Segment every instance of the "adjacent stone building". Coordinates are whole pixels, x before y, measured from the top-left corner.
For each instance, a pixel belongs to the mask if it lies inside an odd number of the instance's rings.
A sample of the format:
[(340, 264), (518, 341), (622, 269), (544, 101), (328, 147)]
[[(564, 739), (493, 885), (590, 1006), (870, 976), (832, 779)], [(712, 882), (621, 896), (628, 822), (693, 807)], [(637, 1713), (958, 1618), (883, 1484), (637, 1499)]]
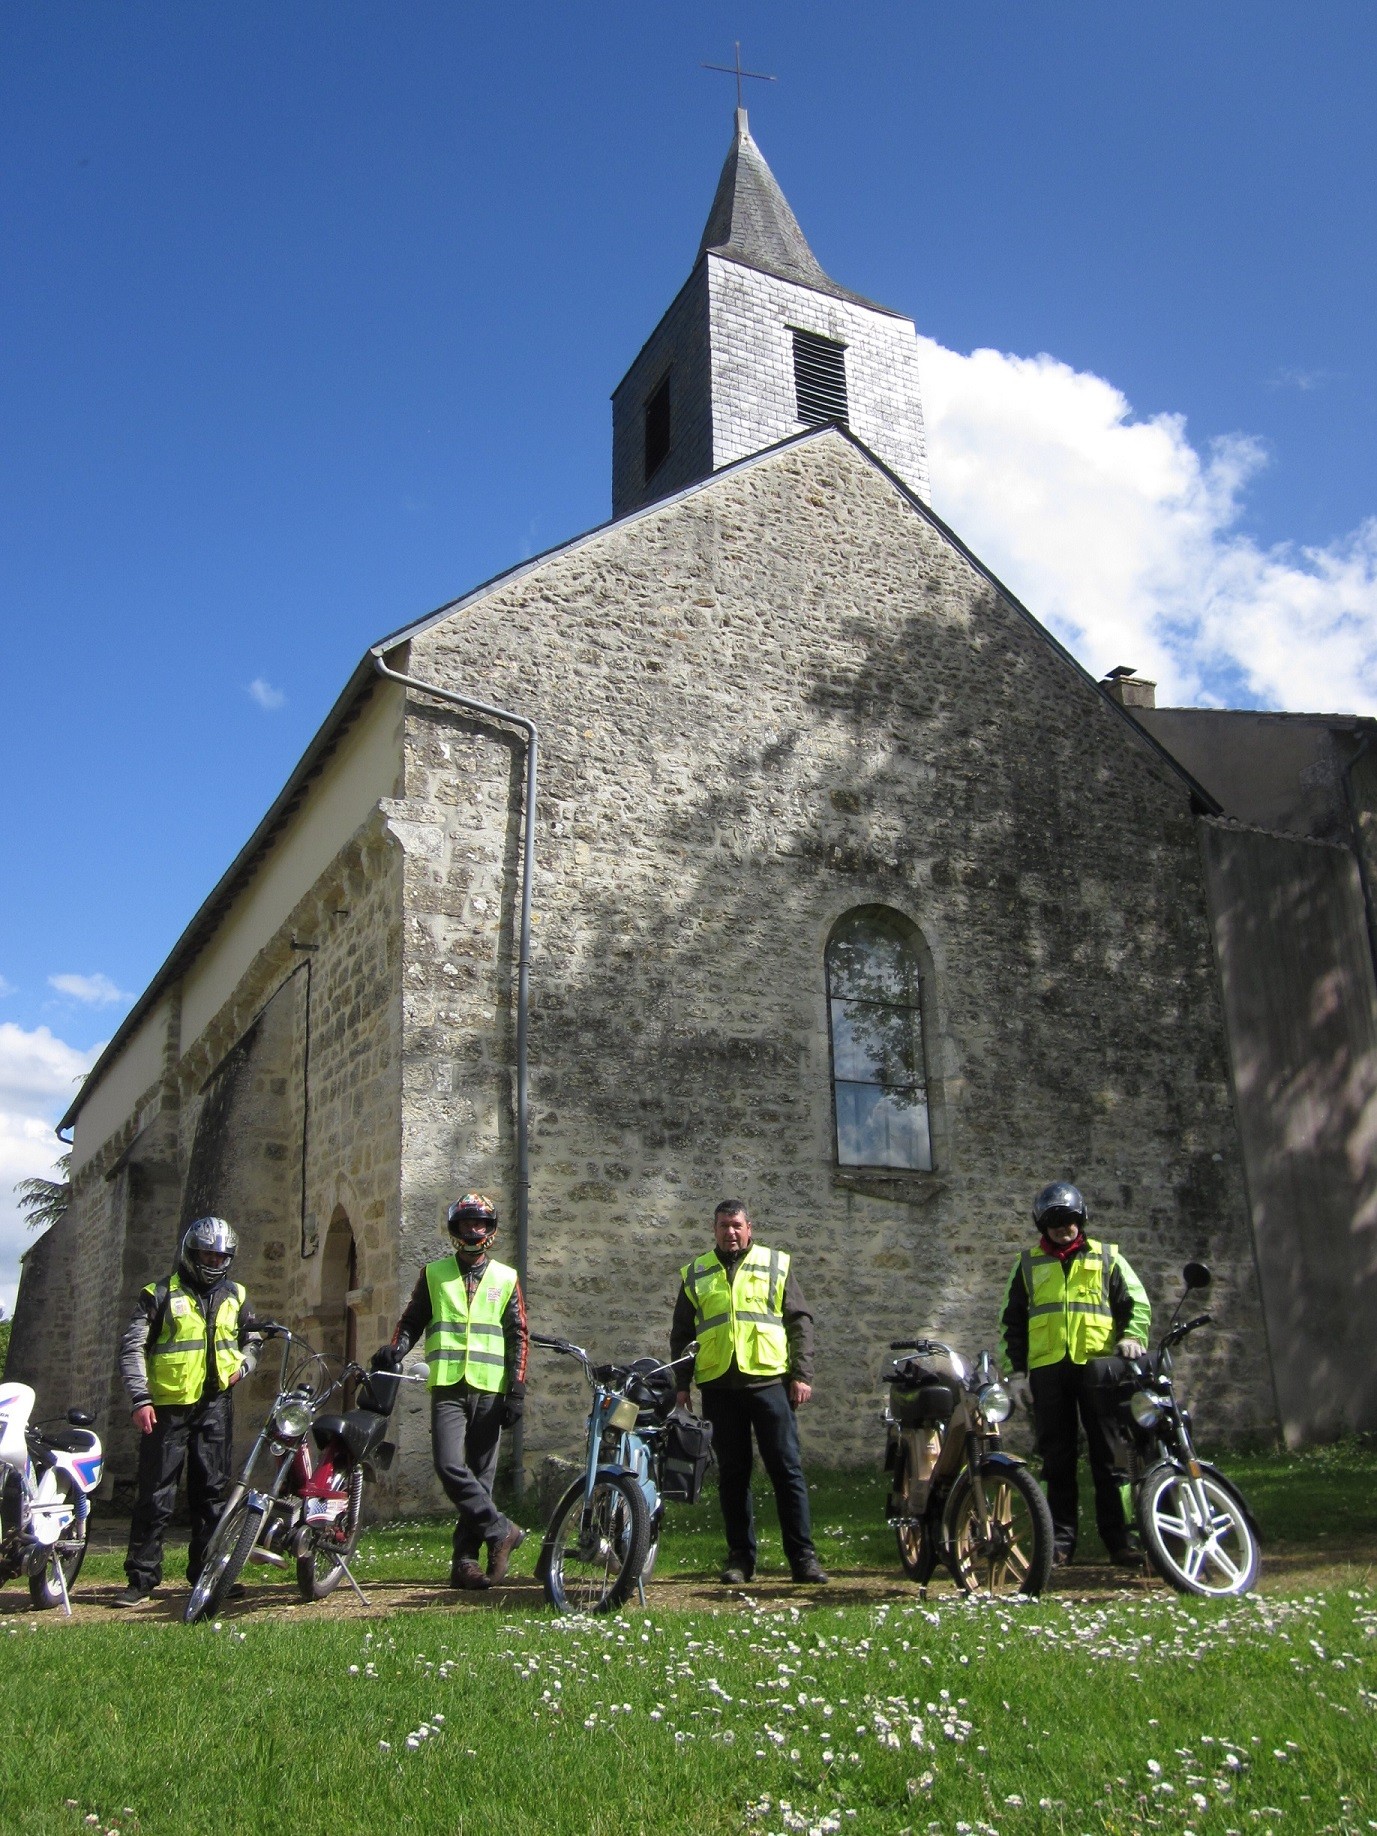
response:
[[(336, 1354), (386, 1339), (422, 1262), (443, 1250), (445, 1205), (465, 1187), (493, 1190), (506, 1220), (498, 1253), (524, 1254), (532, 1322), (613, 1356), (663, 1348), (680, 1265), (705, 1244), (716, 1199), (745, 1196), (764, 1236), (792, 1249), (818, 1318), (817, 1397), (802, 1420), (811, 1458), (860, 1463), (876, 1456), (878, 1374), (889, 1338), (932, 1330), (972, 1350), (990, 1344), (1034, 1190), (1054, 1176), (1082, 1184), (1099, 1233), (1122, 1243), (1160, 1306), (1191, 1256), (1212, 1263), (1219, 1331), (1191, 1357), (1206, 1432), (1270, 1432), (1278, 1413), (1249, 1210), (1250, 1152), (1229, 1068), (1234, 989), (1222, 978), (1212, 836), (1230, 833), (1224, 792), (1119, 681), (1096, 684), (930, 511), (912, 323), (843, 291), (818, 267), (741, 114), (694, 272), (614, 395), (614, 520), (381, 641), (362, 661), (287, 786), (131, 1012), (73, 1104), (73, 1207), (26, 1258), (10, 1364), (52, 1400), (96, 1407), (121, 1479), (133, 1462), (113, 1346), (140, 1284), (168, 1266), (181, 1221), (214, 1209), (241, 1229), (239, 1273), (255, 1299)], [(523, 1459), (576, 1445), (584, 1398), (569, 1369), (536, 1360)], [(407, 1393), (390, 1504), (432, 1501), (423, 1395)], [(535, 747), (517, 717), (538, 729), (528, 1024), (518, 1002), (526, 795)], [(530, 1115), (517, 1088), (524, 1030)]]

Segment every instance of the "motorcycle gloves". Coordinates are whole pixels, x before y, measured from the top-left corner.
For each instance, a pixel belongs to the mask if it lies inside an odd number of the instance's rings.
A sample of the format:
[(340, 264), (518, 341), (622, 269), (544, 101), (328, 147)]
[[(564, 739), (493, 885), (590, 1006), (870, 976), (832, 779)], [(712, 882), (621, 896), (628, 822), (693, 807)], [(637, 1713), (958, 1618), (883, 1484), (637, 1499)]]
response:
[(507, 1395), (502, 1400), (501, 1419), (503, 1428), (512, 1428), (521, 1420), (524, 1412), (524, 1396)]
[(393, 1346), (389, 1344), (379, 1348), (374, 1354), (370, 1362), (371, 1369), (392, 1374), (398, 1373), (402, 1369), (403, 1355)]

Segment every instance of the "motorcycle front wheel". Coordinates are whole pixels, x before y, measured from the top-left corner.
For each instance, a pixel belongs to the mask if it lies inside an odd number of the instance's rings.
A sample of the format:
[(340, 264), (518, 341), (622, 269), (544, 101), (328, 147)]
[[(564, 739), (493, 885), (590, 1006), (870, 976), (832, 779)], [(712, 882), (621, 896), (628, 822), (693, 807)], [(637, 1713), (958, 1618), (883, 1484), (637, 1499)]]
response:
[(955, 1581), (963, 1591), (1035, 1596), (1045, 1588), (1050, 1577), (1053, 1557), (1053, 1526), (1047, 1500), (1031, 1471), (1026, 1466), (1001, 1462), (981, 1466), (980, 1475), (987, 1513), (983, 1530), (970, 1471), (961, 1473), (953, 1486), (946, 1520), (953, 1526), (947, 1558)]
[(212, 1535), (201, 1572), (192, 1588), (183, 1616), (184, 1623), (192, 1624), (218, 1610), (248, 1558), (258, 1538), (265, 1515), (265, 1511), (242, 1498), (222, 1515)]
[[(52, 1609), (63, 1605), (63, 1587), (69, 1595), (81, 1569), (86, 1552), (89, 1517), (84, 1517), (69, 1526), (57, 1543), (48, 1550), (42, 1570), (28, 1576), (31, 1599), (39, 1609)], [(65, 1501), (70, 1498), (70, 1481), (59, 1481), (59, 1492)]]
[(344, 1564), (351, 1560), (358, 1542), (364, 1475), (357, 1467), (350, 1476), (347, 1508), (335, 1524), (318, 1530), (308, 1527), (302, 1532), (301, 1550), (296, 1559), (296, 1579), (303, 1600), (314, 1601), (325, 1598), (337, 1588), (344, 1576)]
[(648, 1507), (640, 1486), (625, 1473), (598, 1473), (586, 1518), (583, 1511), (585, 1487), (582, 1479), (570, 1487), (553, 1512), (542, 1548), (539, 1569), (549, 1602), (560, 1611), (596, 1614), (614, 1611), (626, 1602), (643, 1570), (649, 1550), (650, 1528)]
[(1148, 1474), (1139, 1489), (1138, 1524), (1152, 1564), (1167, 1583), (1181, 1592), (1203, 1597), (1228, 1597), (1246, 1594), (1256, 1582), (1260, 1564), (1260, 1551), (1242, 1499), (1221, 1474), (1206, 1471), (1197, 1481), (1173, 1465), (1161, 1465)]

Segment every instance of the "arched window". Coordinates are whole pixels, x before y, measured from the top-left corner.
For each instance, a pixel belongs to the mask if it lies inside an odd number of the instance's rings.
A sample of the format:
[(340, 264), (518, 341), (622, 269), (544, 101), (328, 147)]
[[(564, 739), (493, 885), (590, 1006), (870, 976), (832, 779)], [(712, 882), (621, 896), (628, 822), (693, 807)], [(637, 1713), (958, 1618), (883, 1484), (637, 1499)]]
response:
[(931, 1171), (932, 1161), (921, 1009), (922, 984), (918, 932), (901, 914), (884, 906), (867, 906), (848, 913), (836, 924), (826, 950), (826, 967), (838, 1165)]
[(358, 1284), (356, 1246), (348, 1214), (338, 1205), (333, 1213), (325, 1241), (321, 1269), (321, 1296), (317, 1319), (317, 1335), (322, 1351), (348, 1361), (357, 1357), (357, 1324), (355, 1306)]

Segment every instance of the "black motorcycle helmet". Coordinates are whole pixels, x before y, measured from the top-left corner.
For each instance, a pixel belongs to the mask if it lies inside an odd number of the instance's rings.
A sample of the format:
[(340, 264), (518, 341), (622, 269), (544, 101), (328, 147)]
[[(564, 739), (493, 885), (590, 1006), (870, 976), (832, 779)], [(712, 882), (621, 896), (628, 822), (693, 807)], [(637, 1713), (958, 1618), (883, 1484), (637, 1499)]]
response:
[(484, 1194), (469, 1191), (449, 1207), (447, 1218), (448, 1230), (460, 1255), (476, 1258), (487, 1250), (497, 1235), (499, 1219), (495, 1203)]
[(1088, 1223), (1088, 1209), (1080, 1190), (1070, 1182), (1054, 1181), (1043, 1187), (1034, 1201), (1032, 1212), (1033, 1220), (1044, 1235), (1048, 1228), (1061, 1224), (1073, 1223), (1083, 1231)]
[(207, 1215), (194, 1221), (184, 1230), (179, 1249), (179, 1266), (181, 1273), (197, 1287), (208, 1289), (226, 1275), (237, 1251), (237, 1235), (225, 1219)]

